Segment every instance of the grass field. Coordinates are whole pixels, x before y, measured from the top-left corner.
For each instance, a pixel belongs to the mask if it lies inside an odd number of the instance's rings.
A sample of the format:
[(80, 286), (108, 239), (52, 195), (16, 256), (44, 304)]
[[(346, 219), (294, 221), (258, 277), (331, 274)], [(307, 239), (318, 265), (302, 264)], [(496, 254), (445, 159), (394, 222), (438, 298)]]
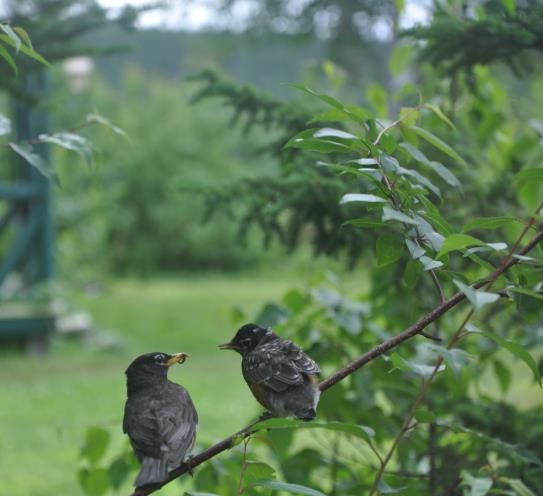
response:
[[(88, 310), (104, 336), (114, 335), (120, 346), (107, 347), (87, 346), (76, 340), (55, 339), (50, 354), (44, 357), (33, 358), (7, 352), (0, 357), (0, 476), (3, 488), (0, 493), (7, 496), (82, 495), (76, 476), (78, 457), (87, 427), (93, 425), (105, 426), (115, 433), (111, 450), (114, 455), (123, 440), (121, 424), (125, 395), (124, 369), (134, 356), (147, 351), (186, 351), (192, 356), (184, 365), (172, 369), (170, 377), (188, 388), (200, 413), (200, 441), (212, 441), (231, 433), (259, 411), (240, 375), (240, 357), (233, 353), (220, 352), (216, 346), (230, 338), (235, 330), (230, 317), (233, 308), (240, 305), (251, 317), (261, 304), (278, 296), (296, 281), (279, 278), (209, 276), (163, 280), (115, 282), (96, 296), (72, 294), (70, 299), (75, 308)], [(179, 487), (172, 486), (160, 494), (179, 494)]]

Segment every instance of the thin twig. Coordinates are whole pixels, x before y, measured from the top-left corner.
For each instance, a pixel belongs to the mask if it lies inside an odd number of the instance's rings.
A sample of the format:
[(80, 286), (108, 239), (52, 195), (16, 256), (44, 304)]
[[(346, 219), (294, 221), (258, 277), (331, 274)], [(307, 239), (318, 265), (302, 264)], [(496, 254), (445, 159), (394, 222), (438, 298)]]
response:
[(378, 134), (375, 141), (373, 142), (374, 146), (378, 145), (379, 142), (384, 134), (391, 129), (397, 126), (414, 112), (420, 110), (421, 106), (417, 105), (418, 106), (414, 107), (407, 112), (405, 114), (389, 125), (388, 126), (384, 126), (383, 128)]
[(439, 294), (441, 303), (443, 303), (446, 299), (446, 297), (442, 286), (439, 280), (438, 279), (434, 269), (432, 269), (428, 272), (430, 272), (433, 282)]
[[(99, 124), (98, 122), (91, 120), (87, 120), (67, 130), (61, 131), (62, 132), (72, 133), (76, 134), (83, 129), (91, 126)], [(46, 143), (48, 142), (38, 137), (33, 138), (18, 140), (19, 143), (27, 143), (31, 145)], [(1, 143), (0, 147), (6, 148), (10, 148), (10, 143)], [(44, 136), (51, 137), (56, 133), (43, 133)]]
[(250, 435), (248, 437), (244, 439), (243, 460), (242, 466), (240, 472), (239, 482), (238, 483), (237, 496), (240, 496), (243, 492), (244, 491), (243, 484), (244, 475), (248, 466), (247, 461), (247, 453), (248, 445), (251, 439)]

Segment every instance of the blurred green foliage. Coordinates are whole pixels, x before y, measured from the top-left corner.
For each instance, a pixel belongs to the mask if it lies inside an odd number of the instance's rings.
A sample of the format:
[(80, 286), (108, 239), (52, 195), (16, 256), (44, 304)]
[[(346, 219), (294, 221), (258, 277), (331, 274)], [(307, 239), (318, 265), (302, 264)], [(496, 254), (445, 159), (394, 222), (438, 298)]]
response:
[(208, 184), (230, 180), (244, 174), (272, 173), (275, 165), (269, 160), (256, 159), (263, 133), (259, 133), (248, 145), (240, 133), (231, 133), (228, 129), (228, 112), (219, 110), (211, 104), (195, 107), (188, 104), (191, 86), (156, 78), (150, 79), (134, 67), (124, 74), (121, 92), (97, 78), (88, 92), (71, 95), (61, 73), (56, 73), (57, 97), (53, 104), (56, 128), (66, 127), (90, 108), (98, 109), (127, 133), (127, 140), (101, 132), (90, 135), (99, 162), (93, 173), (75, 163), (80, 159), (59, 149), (53, 160), (62, 186), (55, 194), (61, 268), (68, 274), (77, 266), (88, 266), (88, 274), (79, 274), (84, 277), (102, 272), (115, 273), (127, 272), (143, 274), (182, 270), (246, 268), (264, 257), (258, 235), (242, 241), (238, 236), (236, 227), (227, 215), (222, 214), (211, 223), (203, 224), (204, 211), (202, 199), (194, 191)]

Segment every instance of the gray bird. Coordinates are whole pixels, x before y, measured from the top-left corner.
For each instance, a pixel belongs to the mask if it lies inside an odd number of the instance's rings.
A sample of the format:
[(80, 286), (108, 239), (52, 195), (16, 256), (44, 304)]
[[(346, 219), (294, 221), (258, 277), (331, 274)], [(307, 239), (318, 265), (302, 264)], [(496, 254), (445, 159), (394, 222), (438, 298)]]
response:
[(234, 337), (230, 342), (219, 345), (219, 349), (227, 349), (234, 350), (242, 355), (242, 370), (243, 376), (257, 401), (273, 414), (280, 417), (293, 416), (306, 421), (313, 420), (316, 415), (316, 410), (320, 395), (317, 383), (316, 375), (320, 372), (319, 366), (296, 345), (292, 341), (283, 339), (270, 330), (254, 324), (246, 324), (239, 329)]
[(177, 363), (183, 363), (189, 355), (182, 353), (170, 354), (155, 352), (138, 356), (126, 370), (127, 382), (127, 400), (125, 406), (123, 424), (123, 432), (128, 435), (135, 454), (140, 463), (141, 467), (134, 484), (138, 487), (163, 482), (167, 479), (168, 471), (179, 466), (193, 447), (195, 441), (198, 421), (197, 412), (187, 391), (181, 386), (168, 380), (167, 373), (169, 367)]

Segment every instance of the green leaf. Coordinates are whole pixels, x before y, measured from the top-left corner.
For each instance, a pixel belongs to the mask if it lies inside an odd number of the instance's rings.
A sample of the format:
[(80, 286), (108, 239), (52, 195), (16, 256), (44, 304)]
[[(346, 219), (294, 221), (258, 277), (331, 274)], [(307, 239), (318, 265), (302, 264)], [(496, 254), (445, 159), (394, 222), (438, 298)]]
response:
[(436, 421), (436, 414), (426, 409), (420, 408), (416, 410), (415, 409), (414, 415), (415, 419), (419, 422), (426, 423), (430, 423)]
[(248, 461), (246, 465), (246, 469), (244, 473), (243, 480), (243, 485), (245, 488), (261, 480), (275, 479), (275, 469), (269, 465), (265, 463), (253, 461)]
[(360, 122), (358, 123), (363, 123), (374, 118), (374, 114), (365, 108), (357, 105), (344, 105), (344, 111), (350, 115), (354, 120)]
[(124, 130), (113, 124), (109, 120), (102, 116), (96, 113), (89, 113), (86, 118), (87, 122), (92, 123), (96, 123), (108, 128), (115, 133), (120, 135), (128, 139), (128, 137)]
[(355, 193), (351, 194), (345, 194), (341, 199), (339, 204), (343, 204), (353, 202), (376, 203), (385, 203), (388, 201), (381, 197), (371, 194), (362, 194)]
[(420, 246), (411, 240), (406, 238), (405, 243), (409, 251), (411, 258), (415, 260), (426, 254), (425, 249)]
[[(435, 365), (430, 365), (418, 362), (414, 360), (409, 360), (405, 359), (397, 352), (393, 352), (390, 359), (395, 368), (404, 371), (408, 371), (413, 372), (418, 375), (424, 378), (430, 377), (433, 373), (435, 369)], [(442, 363), (439, 367), (438, 372), (445, 370), (446, 366)]]
[(511, 384), (512, 376), (510, 370), (500, 361), (496, 359), (492, 361), (494, 372), (498, 381), (501, 390), (503, 394), (507, 393)]
[(284, 491), (292, 494), (296, 494), (310, 496), (326, 496), (324, 493), (308, 487), (296, 484), (292, 484), (284, 482), (273, 480), (262, 480), (254, 483), (253, 486), (256, 487), (262, 487), (280, 491)]
[(388, 114), (388, 100), (387, 95), (384, 89), (381, 85), (376, 83), (372, 83), (367, 87), (366, 92), (366, 97), (368, 101), (378, 115), (385, 118)]
[(288, 85), (306, 93), (326, 103), (332, 107), (343, 112), (351, 117), (352, 120), (359, 123), (363, 123), (367, 120), (372, 118), (372, 114), (368, 111), (360, 106), (344, 105), (336, 99), (328, 95), (320, 94), (305, 86), (300, 84), (290, 84)]
[(392, 75), (398, 76), (404, 72), (410, 63), (410, 59), (412, 52), (412, 46), (405, 44), (397, 44), (393, 50), (389, 60), (389, 65)]
[(543, 469), (543, 462), (532, 452), (518, 445), (513, 445), (502, 440), (474, 430), (457, 423), (453, 423), (449, 420), (439, 418), (435, 421), (438, 425), (447, 427), (456, 433), (463, 433), (483, 441), (488, 445), (492, 446), (508, 456), (511, 457), (520, 462), (534, 464)]
[(467, 298), (473, 306), (475, 310), (478, 310), (485, 306), (485, 305), (490, 304), (498, 300), (499, 296), (498, 294), (477, 290), (454, 279), (454, 283)]
[(497, 229), (506, 225), (510, 224), (514, 222), (520, 222), (519, 220), (513, 217), (507, 216), (501, 216), (497, 217), (476, 218), (470, 221), (463, 226), (462, 231), (467, 232), (478, 229), (489, 230)]
[(106, 452), (110, 439), (110, 433), (106, 430), (97, 426), (92, 426), (87, 428), (85, 441), (81, 451), (81, 457), (87, 459), (92, 466), (101, 459)]
[(376, 242), (377, 265), (380, 267), (388, 265), (395, 262), (400, 259), (403, 251), (403, 244), (401, 239), (396, 236), (386, 234), (379, 237)]
[(94, 160), (91, 147), (87, 139), (77, 134), (66, 132), (59, 132), (61, 133), (50, 134), (43, 134), (39, 136), (39, 139), (44, 142), (54, 144), (61, 147), (75, 152), (82, 156), (89, 167), (94, 166)]
[(452, 251), (460, 251), (469, 246), (484, 246), (487, 244), (482, 241), (476, 238), (469, 235), (463, 234), (454, 234), (447, 236), (438, 254), (437, 253), (437, 258), (440, 258), (444, 255)]
[(387, 154), (391, 154), (395, 151), (397, 147), (397, 143), (394, 137), (391, 133), (384, 133), (381, 138), (380, 142), (381, 146)]
[(2, 114), (0, 114), (0, 136), (2, 136), (10, 133), (11, 131), (11, 121), (7, 117)]
[(445, 238), (439, 233), (434, 230), (433, 226), (422, 217), (418, 215), (414, 215), (415, 219), (419, 222), (418, 230), (425, 244), (429, 244), (434, 251), (438, 252), (442, 248)]
[(432, 226), (435, 226), (440, 233), (445, 236), (448, 236), (454, 233), (453, 227), (442, 217), (438, 214), (429, 213), (424, 211), (421, 215), (425, 218), (430, 222)]
[(416, 183), (426, 187), (427, 189), (431, 191), (437, 196), (441, 198), (441, 193), (440, 189), (436, 186), (428, 179), (418, 172), (414, 170), (409, 169), (402, 167), (398, 167), (398, 173), (403, 176), (408, 176), (414, 179)]
[[(22, 53), (40, 62), (45, 65), (49, 66), (50, 64), (40, 55), (30, 47), (25, 45), (21, 45), (19, 49)], [(15, 48), (16, 44), (12, 41), (8, 35), (4, 34), (0, 34), (0, 40), (11, 46)]]
[(543, 294), (535, 291), (524, 288), (516, 287), (507, 287), (507, 292), (514, 292), (528, 296), (529, 296), (536, 299), (543, 300)]
[(54, 173), (49, 167), (49, 166), (41, 156), (33, 152), (33, 149), (31, 145), (27, 143), (9, 143), (9, 147), (15, 152), (19, 155), (31, 165), (37, 169), (41, 174), (50, 179), (55, 177)]
[(420, 222), (413, 218), (399, 211), (387, 206), (383, 207), (382, 220), (385, 221), (391, 220), (400, 222), (406, 224), (415, 225), (419, 225)]
[(508, 484), (514, 491), (516, 496), (536, 496), (536, 494), (527, 486), (519, 479), (513, 479), (503, 478), (499, 480)]
[(117, 490), (121, 486), (128, 476), (132, 470), (132, 466), (126, 461), (124, 457), (119, 457), (111, 463), (107, 470), (107, 475), (112, 487)]
[(399, 163), (397, 159), (385, 153), (381, 153), (380, 158), (380, 163), (383, 170), (387, 173), (396, 173), (399, 167)]
[(404, 489), (405, 491), (405, 486), (397, 487), (392, 487), (381, 478), (378, 483), (377, 487), (379, 492), (379, 494), (392, 494), (401, 493)]
[(534, 376), (534, 378), (539, 384), (541, 388), (542, 386), (541, 378), (538, 366), (534, 359), (531, 355), (523, 346), (516, 342), (502, 338), (502, 337), (490, 332), (482, 332), (471, 326), (466, 328), (471, 332), (480, 334), (492, 340), (501, 347), (506, 349), (517, 358), (525, 363), (531, 370)]
[(345, 433), (346, 434), (353, 435), (369, 443), (374, 435), (374, 431), (369, 427), (361, 425), (338, 422), (333, 421), (325, 423), (321, 422), (310, 422), (310, 423), (292, 419), (284, 418), (273, 418), (260, 423), (256, 427), (257, 430), (270, 429), (322, 429)]
[(10, 66), (16, 75), (18, 72), (17, 66), (13, 58), (9, 53), (4, 46), (0, 45), (0, 57), (2, 57)]
[(13, 28), (13, 29), (26, 44), (29, 48), (33, 50), (33, 48), (31, 40), (28, 34), (22, 27), (18, 26), (17, 26)]
[(435, 172), (445, 181), (450, 185), (454, 187), (460, 187), (461, 184), (457, 177), (447, 168), (439, 162), (435, 161), (429, 161), (428, 166)]
[(425, 343), (426, 349), (438, 356), (442, 357), (449, 368), (457, 377), (461, 370), (472, 358), (466, 351), (459, 349), (447, 349), (446, 347), (431, 343)]
[(508, 13), (512, 16), (514, 16), (516, 12), (516, 0), (501, 0), (503, 5), (507, 9)]
[(425, 271), (434, 270), (443, 266), (443, 262), (438, 261), (431, 258), (427, 256), (423, 256), (418, 259), (423, 266), (424, 270)]
[(417, 121), (420, 115), (420, 111), (418, 109), (411, 107), (401, 107), (399, 114), (399, 119), (403, 126), (409, 126), (414, 125)]
[(477, 478), (470, 475), (468, 471), (462, 470), (461, 473), (461, 477), (464, 483), (464, 485), (470, 488), (470, 491), (463, 493), (467, 496), (483, 496), (487, 494), (491, 488), (493, 484), (493, 480), (490, 478)]
[(409, 130), (410, 129), (416, 133), (420, 137), (428, 142), (455, 160), (463, 165), (467, 165), (464, 160), (452, 147), (436, 136), (425, 129), (415, 126), (410, 126)]
[(300, 133), (291, 139), (285, 144), (285, 148), (297, 148), (324, 154), (335, 153), (350, 153), (354, 150), (349, 146), (338, 141), (321, 139), (309, 137), (305, 137), (305, 131)]
[(21, 40), (17, 34), (12, 28), (9, 24), (6, 24), (0, 23), (0, 30), (2, 30), (9, 37), (12, 42), (15, 49), (16, 54), (18, 53), (22, 43)]
[(293, 83), (287, 85), (295, 88), (317, 98), (322, 101), (335, 108), (340, 110), (344, 110), (344, 105), (333, 97), (326, 95), (317, 93), (308, 87), (301, 84), (291, 84)]
[(309, 121), (309, 125), (310, 124), (321, 122), (342, 122), (346, 121), (351, 120), (351, 116), (347, 113), (342, 110), (336, 109), (338, 108), (334, 108), (329, 110), (322, 112), (318, 114)]
[(429, 104), (425, 104), (424, 107), (430, 110), (440, 119), (446, 124), (453, 129), (455, 129), (454, 125), (450, 120), (437, 105)]
[(342, 130), (333, 128), (321, 128), (316, 131), (313, 135), (314, 138), (324, 138), (328, 137), (345, 139), (350, 140), (356, 140), (359, 138), (352, 134)]
[(536, 182), (543, 182), (543, 167), (539, 167), (537, 168), (525, 169), (516, 174), (513, 179), (517, 184), (519, 189), (523, 188), (526, 184)]
[(412, 145), (408, 143), (401, 143), (399, 146), (405, 150), (414, 159), (424, 165), (428, 167), (441, 177), (445, 182), (454, 187), (460, 187), (460, 182), (452, 172), (440, 163), (435, 161), (431, 161), (419, 150)]
[(405, 286), (409, 289), (413, 289), (417, 284), (419, 280), (422, 273), (422, 267), (417, 261), (413, 260), (409, 260), (405, 268), (402, 280)]
[(86, 495), (87, 496), (102, 496), (109, 490), (109, 481), (106, 470), (102, 468), (96, 468), (89, 470), (80, 472), (80, 479), (81, 485)]

